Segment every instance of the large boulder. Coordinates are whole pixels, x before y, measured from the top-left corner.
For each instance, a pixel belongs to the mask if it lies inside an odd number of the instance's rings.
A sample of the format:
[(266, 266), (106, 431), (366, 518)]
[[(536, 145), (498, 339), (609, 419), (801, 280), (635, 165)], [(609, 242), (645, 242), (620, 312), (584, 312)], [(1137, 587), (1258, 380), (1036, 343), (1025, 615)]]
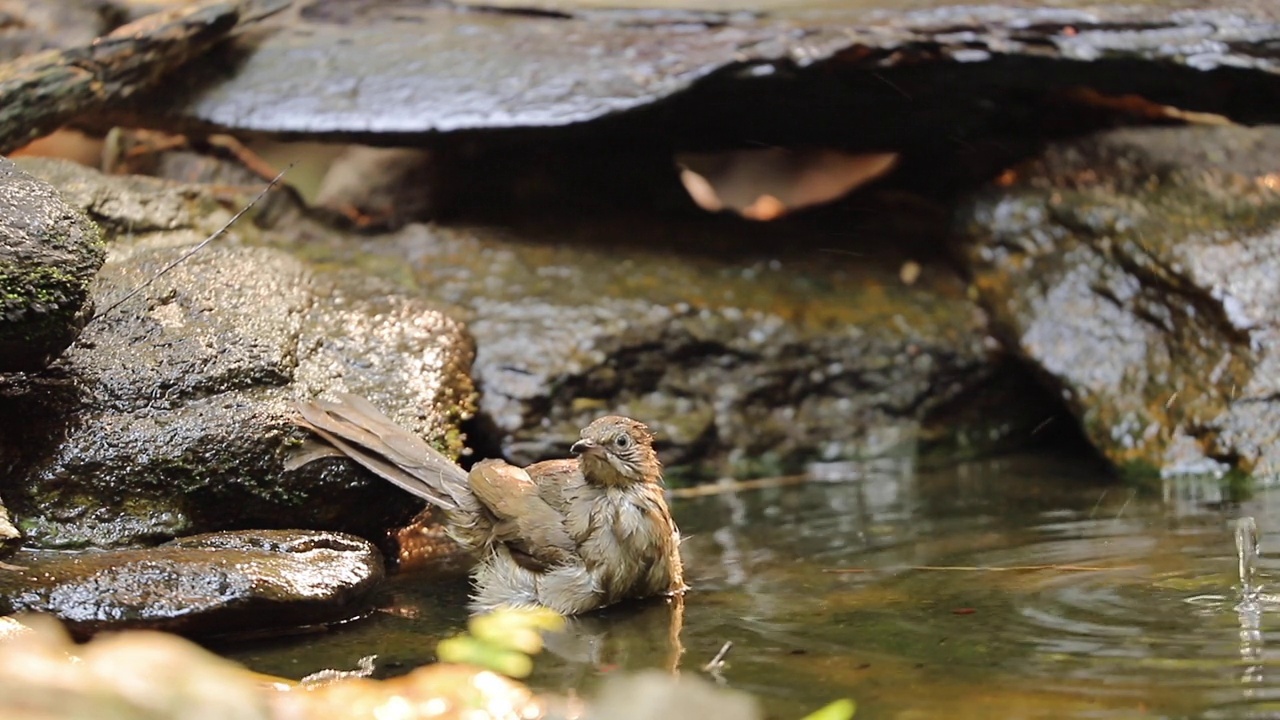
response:
[[(29, 544), (44, 547), (113, 546), (153, 542), (205, 531), (248, 528), (300, 528), (338, 530), (381, 539), (385, 529), (410, 517), (421, 504), (348, 463), (329, 459), (294, 468), (289, 463), (305, 434), (291, 424), (292, 401), (334, 389), (365, 394), (405, 425), (456, 455), (463, 445), (457, 423), (472, 412), (473, 390), (468, 372), (474, 349), (462, 326), (420, 301), (387, 291), (386, 286), (361, 275), (313, 271), (289, 254), (244, 242), (259, 232), (243, 223), (89, 326), (56, 368), (2, 386), (0, 401), (0, 492)], [(138, 178), (110, 178), (66, 163), (30, 162), (30, 170), (51, 180), (71, 199), (101, 219), (115, 243), (95, 290), (104, 308), (153, 277), (228, 216), (197, 188)]]
[(1036, 366), (1076, 414), (1090, 440), (1120, 468), (1139, 475), (1242, 471), (1270, 477), (1280, 471), (1280, 343), (1275, 316), (1280, 292), (1280, 127), (1190, 127), (1120, 130), (1050, 147), (1039, 157), (1015, 168), (963, 211), (960, 220), (976, 286), (999, 334)]
[[(710, 12), (603, 8), (576, 0), (544, 2), (550, 12), (478, 13), (454, 3), (406, 9), (394, 3), (356, 4), (318, 0), (297, 13), (280, 14), (221, 45), (189, 71), (83, 122), (349, 140), (374, 144), (419, 144), (443, 133), (559, 127), (632, 115), (663, 127), (600, 123), (599, 131), (646, 143), (711, 133), (766, 144), (807, 125), (809, 143), (834, 134), (871, 147), (926, 140), (942, 131), (952, 139), (1009, 127), (1008, 105), (1080, 84), (1115, 94), (1140, 93), (1160, 103), (1223, 101), (1232, 85), (1277, 88), (1280, 67), (1269, 47), (1280, 35), (1280, 9), (1254, 0), (1221, 0), (1208, 10), (1182, 0), (1103, 4), (1090, 0), (1058, 0), (1046, 8), (1002, 0), (933, 2), (921, 10), (886, 1), (838, 7), (822, 3), (806, 12)], [(1220, 67), (1253, 72), (1204, 74)]]

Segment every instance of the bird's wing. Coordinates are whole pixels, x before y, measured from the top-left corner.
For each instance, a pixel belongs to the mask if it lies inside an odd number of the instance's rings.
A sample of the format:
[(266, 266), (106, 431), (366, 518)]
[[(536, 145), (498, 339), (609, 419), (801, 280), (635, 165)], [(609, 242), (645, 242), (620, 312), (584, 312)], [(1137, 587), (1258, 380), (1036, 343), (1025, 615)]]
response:
[(473, 466), (468, 478), (473, 493), (498, 519), (495, 528), (495, 539), (505, 543), (515, 550), (530, 557), (534, 562), (530, 569), (539, 569), (572, 561), (577, 557), (577, 547), (566, 528), (564, 515), (541, 497), (538, 486), (527, 471), (498, 460), (485, 460)]

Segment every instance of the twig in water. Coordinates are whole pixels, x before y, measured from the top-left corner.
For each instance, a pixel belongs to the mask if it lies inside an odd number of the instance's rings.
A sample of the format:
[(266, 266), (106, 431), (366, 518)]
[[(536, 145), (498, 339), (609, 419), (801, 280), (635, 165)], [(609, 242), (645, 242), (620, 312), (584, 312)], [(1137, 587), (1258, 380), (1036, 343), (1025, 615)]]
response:
[(1127, 508), (1132, 501), (1136, 496), (1136, 490), (1131, 490), (1130, 494), (1117, 513), (1115, 519), (1119, 519), (1123, 513)]
[(130, 299), (149, 286), (157, 279), (183, 262), (224, 233), (270, 191), (292, 167), (294, 163), (290, 163), (287, 167), (274, 177), (260, 193), (216, 231), (208, 237), (163, 268), (153, 276), (127, 293), (121, 298), (91, 318), (90, 323), (106, 315)]
[[(1008, 566), (909, 566), (904, 569), (916, 571), (985, 571), (989, 572), (1012, 571), (1030, 571), (1053, 570), (1079, 572), (1091, 572), (1133, 569), (1137, 566), (1105, 566), (1061, 565), (1048, 564), (1042, 565)], [(866, 568), (823, 568), (822, 573), (847, 574), (871, 572)]]
[(1050, 570), (1084, 572), (1089, 572), (1132, 569), (1137, 566), (1100, 566), (1048, 564), (1044, 565), (1008, 566), (911, 566), (910, 570), (949, 571), (1031, 571)]
[(1089, 519), (1093, 519), (1096, 515), (1101, 503), (1106, 496), (1110, 488), (1104, 488), (1100, 494), (1096, 502), (1089, 515)]
[(701, 668), (702, 671), (713, 674), (717, 674), (723, 669), (727, 655), (733, 646), (732, 641), (726, 641), (712, 659)]
[(669, 495), (674, 498), (688, 498), (709, 496), (741, 491), (777, 487), (796, 484), (801, 484), (812, 480), (812, 476), (806, 474), (744, 480), (732, 480), (706, 484), (683, 488), (676, 488), (669, 491)]

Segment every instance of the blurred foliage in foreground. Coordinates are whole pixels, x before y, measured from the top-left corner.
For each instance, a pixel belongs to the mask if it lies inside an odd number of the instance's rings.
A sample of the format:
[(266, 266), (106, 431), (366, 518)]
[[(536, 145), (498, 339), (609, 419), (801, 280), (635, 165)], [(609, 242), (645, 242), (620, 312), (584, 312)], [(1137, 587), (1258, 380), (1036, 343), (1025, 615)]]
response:
[[(543, 642), (542, 633), (563, 629), (564, 618), (545, 610), (512, 610), (471, 618), (467, 632), (440, 642), (437, 649), (441, 662), (417, 668), (402, 677), (371, 680), (372, 662), (361, 662), (362, 670), (321, 673), (301, 682), (261, 675), (220, 657), (176, 635), (143, 630), (106, 634), (80, 646), (73, 642), (58, 621), (47, 617), (0, 618), (0, 717), (10, 720), (463, 720), (760, 720), (764, 715), (755, 699), (745, 693), (719, 687), (695, 673), (675, 674), (652, 670), (610, 677), (590, 701), (569, 697), (539, 696), (512, 678), (527, 677)], [(810, 715), (804, 720), (849, 720), (855, 711), (852, 701), (840, 700)]]
[(468, 633), (443, 640), (437, 646), (437, 657), (441, 662), (473, 664), (516, 678), (526, 678), (533, 670), (532, 656), (541, 652), (543, 644), (543, 632), (563, 629), (565, 622), (563, 617), (551, 610), (540, 608), (506, 610), (472, 617), (468, 624)]

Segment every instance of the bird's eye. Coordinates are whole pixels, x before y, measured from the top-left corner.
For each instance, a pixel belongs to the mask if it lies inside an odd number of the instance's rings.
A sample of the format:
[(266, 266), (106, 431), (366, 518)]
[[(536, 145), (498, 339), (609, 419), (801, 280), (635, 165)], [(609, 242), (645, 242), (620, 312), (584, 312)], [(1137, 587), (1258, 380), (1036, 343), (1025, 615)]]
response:
[(625, 435), (619, 435), (614, 441), (616, 446), (621, 449), (624, 449), (630, 446), (631, 440), (629, 436), (624, 434)]

